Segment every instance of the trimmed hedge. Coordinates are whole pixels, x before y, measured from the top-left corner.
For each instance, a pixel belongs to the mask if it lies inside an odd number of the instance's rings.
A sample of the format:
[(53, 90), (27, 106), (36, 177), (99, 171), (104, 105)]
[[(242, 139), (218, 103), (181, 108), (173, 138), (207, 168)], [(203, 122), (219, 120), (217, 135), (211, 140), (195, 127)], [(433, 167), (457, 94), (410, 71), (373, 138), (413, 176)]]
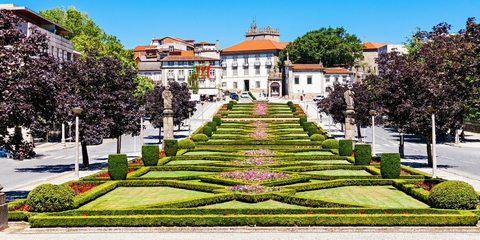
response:
[(176, 156), (178, 149), (178, 140), (174, 139), (165, 139), (164, 142), (164, 147), (165, 155), (168, 156)]
[(317, 127), (313, 126), (309, 126), (307, 130), (308, 132), (308, 136), (311, 136), (317, 133)]
[(209, 138), (208, 137), (206, 134), (200, 133), (198, 134), (193, 135), (193, 137), (192, 137), (194, 142), (207, 142)]
[(307, 122), (307, 118), (305, 117), (300, 117), (299, 120), (300, 127), (301, 125), (303, 128), (303, 123)]
[(456, 180), (451, 180), (440, 183), (436, 185), (431, 189), (430, 194), (428, 199), (432, 206), (437, 208), (452, 209), (475, 209), (479, 201), (478, 196), (474, 188), (469, 184), (465, 182)]
[(327, 149), (338, 149), (339, 147), (339, 141), (335, 139), (327, 139), (322, 142), (322, 148)]
[(144, 164), (144, 166), (156, 166), (159, 159), (159, 146), (155, 144), (156, 145), (143, 145), (142, 148), (142, 160)]
[(221, 126), (222, 121), (220, 117), (215, 116), (212, 118), (212, 122), (213, 120), (216, 124), (216, 126)]
[(195, 147), (195, 143), (191, 140), (187, 138), (183, 139), (182, 139), (178, 141), (178, 148), (181, 149), (194, 149)]
[(48, 212), (63, 211), (71, 209), (74, 207), (74, 203), (75, 191), (67, 185), (42, 184), (33, 189), (28, 195), (26, 202), (30, 206), (30, 211), (39, 212)]
[(355, 165), (369, 165), (372, 156), (372, 152), (371, 145), (369, 144), (356, 144), (355, 147), (354, 158), (355, 156)]
[(382, 178), (391, 178), (389, 179), (399, 178), (401, 173), (401, 167), (400, 154), (398, 153), (393, 152), (391, 153), (382, 153), (381, 157), (380, 166), (380, 167)]
[(108, 171), (111, 180), (125, 180), (127, 175), (128, 167), (128, 159), (126, 154), (109, 154), (108, 157)]
[(315, 133), (316, 134), (312, 134), (310, 137), (311, 142), (312, 141), (316, 141), (323, 142), (325, 140), (325, 136), (321, 134)]
[(206, 127), (203, 127), (203, 135), (204, 133), (207, 137), (211, 137), (212, 135), (212, 128), (208, 126), (204, 126)]
[(339, 142), (339, 155), (342, 156), (350, 156), (352, 155), (353, 147), (353, 143), (352, 139), (340, 139)]
[(215, 132), (217, 130), (216, 125), (217, 127), (216, 122), (211, 121), (206, 124), (212, 129), (212, 132)]

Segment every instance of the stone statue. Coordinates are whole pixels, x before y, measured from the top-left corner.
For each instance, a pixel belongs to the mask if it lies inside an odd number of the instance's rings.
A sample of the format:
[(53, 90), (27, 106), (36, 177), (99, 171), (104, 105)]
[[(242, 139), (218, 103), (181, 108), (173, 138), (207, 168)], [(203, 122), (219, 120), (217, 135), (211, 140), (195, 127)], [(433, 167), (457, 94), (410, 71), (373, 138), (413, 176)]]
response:
[(353, 97), (354, 93), (352, 89), (353, 89), (353, 87), (352, 85), (348, 85), (348, 89), (344, 94), (344, 98), (347, 105), (347, 109), (354, 109), (354, 101)]
[(162, 94), (162, 97), (164, 101), (164, 108), (167, 109), (172, 109), (172, 96), (173, 98), (171, 91), (168, 89), (171, 87), (167, 86), (166, 87)]

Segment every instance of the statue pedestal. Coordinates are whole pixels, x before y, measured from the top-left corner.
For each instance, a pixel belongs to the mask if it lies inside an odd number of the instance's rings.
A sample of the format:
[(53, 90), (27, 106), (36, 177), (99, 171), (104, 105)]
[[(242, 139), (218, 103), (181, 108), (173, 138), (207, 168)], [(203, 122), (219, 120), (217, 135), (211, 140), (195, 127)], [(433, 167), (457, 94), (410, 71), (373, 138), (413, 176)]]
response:
[(355, 111), (352, 109), (354, 108), (347, 108), (346, 112), (345, 125), (345, 139), (350, 139), (355, 140), (355, 118), (354, 120)]
[[(8, 227), (8, 208), (7, 206), (5, 194), (2, 192), (0, 192), (0, 231)], [(4, 189), (3, 188), (2, 184), (1, 186), (0, 184), (0, 190)]]
[(163, 124), (164, 128), (164, 139), (174, 139), (174, 133), (173, 114), (173, 110), (169, 109), (165, 109), (164, 112)]

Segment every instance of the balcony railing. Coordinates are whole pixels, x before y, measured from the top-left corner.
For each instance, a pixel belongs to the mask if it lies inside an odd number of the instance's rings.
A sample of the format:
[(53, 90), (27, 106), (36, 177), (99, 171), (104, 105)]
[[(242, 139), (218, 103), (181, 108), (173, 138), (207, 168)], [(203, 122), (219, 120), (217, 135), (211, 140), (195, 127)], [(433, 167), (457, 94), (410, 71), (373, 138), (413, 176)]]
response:
[(180, 75), (179, 74), (178, 79), (185, 79), (185, 75)]
[(260, 66), (261, 65), (259, 60), (256, 60), (254, 63), (255, 66)]
[(222, 62), (221, 66), (223, 67), (227, 67), (227, 63), (226, 62)]
[(167, 74), (167, 79), (175, 79), (175, 78), (174, 74)]
[(272, 61), (271, 60), (267, 60), (266, 62), (266, 66), (271, 66), (272, 65)]
[(236, 61), (235, 60), (232, 64), (232, 67), (237, 67), (238, 66), (238, 62)]
[(249, 66), (248, 62), (244, 62), (243, 65), (244, 67), (248, 67)]

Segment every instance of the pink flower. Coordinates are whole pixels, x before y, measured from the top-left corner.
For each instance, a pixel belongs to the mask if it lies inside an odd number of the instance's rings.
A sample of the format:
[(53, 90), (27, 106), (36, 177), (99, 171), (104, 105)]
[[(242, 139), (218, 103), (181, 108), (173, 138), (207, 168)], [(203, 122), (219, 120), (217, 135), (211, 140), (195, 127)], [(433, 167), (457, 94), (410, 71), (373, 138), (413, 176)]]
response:
[(252, 193), (259, 193), (277, 191), (281, 191), (281, 188), (279, 187), (268, 187), (257, 184), (252, 184), (254, 185), (238, 185), (226, 188), (230, 191), (235, 191), (249, 194)]
[(244, 155), (273, 155), (276, 153), (270, 150), (259, 149), (257, 150), (248, 150), (243, 152)]
[(263, 103), (258, 103), (260, 104), (255, 104), (254, 107), (253, 111), (254, 115), (264, 115), (268, 113), (268, 109), (267, 104)]
[(238, 170), (222, 173), (219, 175), (222, 177), (240, 179), (248, 181), (254, 181), (271, 180), (279, 178), (288, 178), (290, 174), (286, 174), (281, 172), (277, 172), (269, 171), (261, 169), (247, 169), (245, 170)]

